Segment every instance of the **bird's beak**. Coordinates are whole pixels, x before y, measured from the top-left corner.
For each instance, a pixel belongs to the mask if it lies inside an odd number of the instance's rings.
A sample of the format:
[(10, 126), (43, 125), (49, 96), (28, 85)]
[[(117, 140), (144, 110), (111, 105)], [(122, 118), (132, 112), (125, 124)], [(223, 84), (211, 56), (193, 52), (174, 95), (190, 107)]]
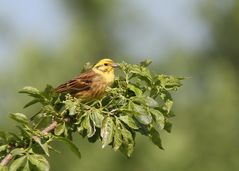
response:
[(120, 66), (116, 63), (113, 63), (112, 66), (114, 68), (116, 68)]

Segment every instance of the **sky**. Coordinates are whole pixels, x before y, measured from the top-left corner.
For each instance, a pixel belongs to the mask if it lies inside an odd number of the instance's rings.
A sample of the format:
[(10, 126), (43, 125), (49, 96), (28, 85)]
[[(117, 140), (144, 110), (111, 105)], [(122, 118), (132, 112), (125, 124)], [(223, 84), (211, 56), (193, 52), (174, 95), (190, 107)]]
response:
[[(161, 0), (122, 0), (119, 7), (114, 10), (116, 10), (114, 18), (122, 22), (119, 22), (120, 27), (116, 27), (115, 32), (116, 37), (120, 40), (126, 42), (126, 51), (129, 55), (127, 56), (149, 56), (155, 58), (165, 55), (172, 48), (198, 50), (203, 46), (208, 33), (207, 28), (197, 15), (197, 8), (200, 3), (200, 0), (171, 0), (167, 1)], [(57, 0), (23, 0), (19, 1), (7, 0), (0, 0), (0, 66), (3, 67), (11, 63), (17, 56), (17, 52), (26, 44), (32, 41), (41, 43), (48, 47), (54, 48), (61, 47), (61, 44), (70, 32), (71, 26), (71, 20), (70, 16)], [(124, 19), (131, 15), (140, 15), (139, 19), (133, 22), (124, 22)]]

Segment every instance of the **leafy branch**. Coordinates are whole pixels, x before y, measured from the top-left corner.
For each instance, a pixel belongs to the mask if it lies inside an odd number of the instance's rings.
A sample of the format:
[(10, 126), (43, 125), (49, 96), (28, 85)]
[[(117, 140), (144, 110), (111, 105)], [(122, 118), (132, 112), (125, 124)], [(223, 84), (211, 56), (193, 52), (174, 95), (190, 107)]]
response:
[(147, 137), (157, 146), (161, 149), (163, 148), (160, 136), (160, 132), (164, 130), (171, 132), (172, 125), (170, 121), (174, 115), (172, 111), (173, 100), (169, 91), (176, 90), (182, 85), (180, 81), (185, 78), (162, 75), (153, 74), (148, 68), (152, 61), (146, 60), (137, 65), (128, 64), (124, 62), (119, 65), (122, 72), (121, 76), (117, 77), (112, 88), (107, 89), (106, 95), (101, 99), (90, 102), (83, 102), (79, 99), (72, 97), (68, 94), (57, 94), (51, 86), (47, 85), (44, 92), (32, 87), (25, 87), (20, 92), (34, 98), (24, 106), (25, 108), (38, 103), (42, 104), (37, 116), (30, 120), (25, 114), (19, 113), (10, 114), (10, 117), (18, 123), (19, 133), (0, 132), (0, 170), (8, 170), (12, 171), (21, 170), (37, 170), (42, 171), (49, 170), (50, 166), (45, 157), (50, 155), (50, 151), (56, 151), (51, 144), (54, 141), (59, 141), (65, 143), (80, 159), (81, 155), (77, 147), (72, 141), (74, 133), (78, 133), (83, 137), (88, 139), (92, 143), (98, 141), (102, 141), (102, 147), (111, 146), (114, 151), (120, 151), (129, 158), (134, 150), (136, 134), (141, 134)]

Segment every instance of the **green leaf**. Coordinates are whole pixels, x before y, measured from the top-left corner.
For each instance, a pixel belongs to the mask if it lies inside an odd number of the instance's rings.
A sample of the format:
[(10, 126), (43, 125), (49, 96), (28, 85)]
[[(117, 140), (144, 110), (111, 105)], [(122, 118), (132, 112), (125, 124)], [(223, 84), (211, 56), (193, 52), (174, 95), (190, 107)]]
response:
[(16, 148), (14, 149), (10, 152), (12, 155), (13, 156), (21, 155), (22, 154), (26, 152), (27, 151), (23, 148)]
[(132, 68), (131, 69), (130, 73), (134, 73), (133, 74), (132, 78), (138, 77), (140, 79), (144, 81), (150, 85), (152, 81), (151, 75), (149, 70), (147, 68), (143, 67), (134, 66), (136, 67)]
[(48, 99), (51, 99), (55, 94), (56, 96), (55, 92), (55, 89), (50, 85), (47, 84), (46, 87), (43, 92), (41, 92), (42, 95)]
[(69, 111), (69, 115), (72, 116), (76, 114), (77, 113), (77, 109), (78, 101), (74, 99), (68, 99), (64, 101), (64, 102), (66, 109), (70, 110)]
[(41, 144), (41, 139), (36, 139), (38, 140), (35, 140), (40, 146), (47, 156), (49, 156), (49, 147), (48, 142), (42, 143)]
[(71, 150), (73, 152), (80, 158), (81, 158), (81, 154), (78, 148), (73, 142), (66, 138), (62, 137), (55, 137), (54, 139), (58, 141), (60, 141), (66, 144)]
[(20, 89), (19, 93), (25, 93), (33, 96), (38, 95), (42, 94), (41, 93), (38, 89), (28, 86), (26, 87), (24, 87), (21, 91)]
[(148, 96), (146, 98), (145, 96), (146, 105), (153, 108), (158, 107), (159, 107), (159, 103), (155, 100), (152, 98)]
[(72, 116), (76, 114), (76, 107), (78, 106), (71, 106), (69, 109), (69, 115)]
[(87, 137), (89, 137), (89, 138), (93, 136), (95, 134), (96, 130), (94, 125), (92, 123), (91, 125), (89, 113), (84, 119), (82, 122), (82, 124), (83, 128), (87, 130)]
[(123, 127), (122, 126), (121, 133), (123, 137), (123, 146), (120, 147), (122, 147), (121, 151), (129, 157), (130, 157), (134, 149), (134, 140), (131, 132), (125, 128)]
[(168, 112), (166, 113), (169, 114), (169, 112), (170, 112), (173, 105), (173, 100), (170, 93), (167, 91), (164, 90), (160, 91), (160, 96), (164, 101), (165, 103), (163, 107), (164, 110)]
[(123, 115), (125, 116), (119, 116), (119, 119), (129, 126), (130, 128), (134, 129), (138, 129), (138, 127), (134, 119), (131, 117), (127, 115)]
[(27, 161), (23, 169), (23, 171), (31, 171), (29, 164), (29, 162)]
[(121, 144), (122, 146), (123, 138), (121, 134), (121, 130), (120, 125), (116, 123), (116, 125), (114, 131), (114, 136), (113, 147), (114, 151), (116, 151), (120, 148)]
[(19, 158), (13, 161), (13, 162), (10, 166), (9, 171), (17, 171), (19, 168), (24, 167), (24, 163), (26, 162), (26, 156), (23, 156)]
[(173, 105), (173, 101), (168, 99), (165, 103), (165, 106), (162, 108), (167, 111), (168, 114), (170, 112)]
[(87, 129), (87, 137), (89, 138), (93, 136), (94, 136), (94, 135), (96, 131), (96, 129), (94, 125), (92, 124), (91, 123), (89, 119), (89, 125)]
[[(134, 96), (136, 97), (132, 97), (131, 99), (133, 103), (140, 105), (146, 106), (146, 101), (144, 96)], [(133, 108), (132, 107), (132, 109), (133, 109)]]
[(138, 121), (143, 124), (146, 125), (150, 124), (152, 121), (152, 117), (144, 107), (139, 105), (134, 105), (134, 109), (136, 113), (135, 116)]
[(59, 123), (54, 130), (54, 134), (59, 136), (60, 135), (64, 133), (65, 129), (65, 123)]
[(11, 118), (16, 121), (23, 124), (28, 124), (29, 122), (28, 118), (26, 117), (27, 116), (21, 113), (12, 113), (11, 115), (10, 113), (10, 118)]
[(172, 123), (167, 121), (165, 124), (164, 129), (169, 133), (171, 133), (172, 127)]
[(181, 86), (182, 86), (181, 80), (185, 79), (187, 77), (175, 77), (167, 75), (165, 75), (161, 74), (163, 75), (158, 75), (156, 78), (156, 80), (158, 80), (160, 84), (164, 89), (169, 90), (176, 90)]
[(162, 147), (161, 137), (160, 139), (160, 135), (153, 127), (150, 131), (150, 137), (153, 143), (161, 149), (165, 149)]
[(113, 138), (114, 128), (114, 123), (111, 117), (107, 117), (105, 118), (104, 118), (101, 130), (102, 144), (102, 148), (103, 148), (112, 142)]
[(42, 107), (42, 111), (46, 112), (44, 113), (52, 114), (56, 113), (55, 110), (52, 105), (45, 105)]
[(0, 146), (0, 152), (5, 151), (8, 147), (8, 145), (4, 145)]
[(143, 94), (141, 93), (143, 93), (141, 89), (137, 88), (136, 86), (132, 84), (128, 84), (127, 86), (129, 87), (127, 88), (134, 92), (136, 96), (139, 96)]
[(161, 130), (162, 129), (164, 128), (165, 124), (165, 119), (163, 114), (158, 110), (154, 109), (150, 109), (151, 114), (154, 116), (155, 120), (156, 127)]
[(32, 135), (24, 128), (20, 126), (16, 126), (20, 131), (22, 136), (27, 137), (31, 137)]
[(28, 103), (23, 107), (26, 108), (39, 102), (39, 99), (34, 99)]
[(147, 59), (145, 60), (141, 62), (140, 61), (140, 65), (146, 67), (148, 66), (153, 62), (149, 59)]
[(36, 166), (39, 171), (48, 171), (50, 170), (50, 166), (47, 160), (42, 155), (34, 154), (33, 155), (29, 155), (28, 158), (31, 163), (32, 164)]
[(93, 109), (91, 115), (90, 116), (92, 121), (96, 127), (101, 128), (102, 127), (102, 123), (104, 118), (103, 115), (100, 114), (100, 110), (96, 109)]
[(0, 163), (0, 171), (8, 171), (9, 170), (7, 166), (2, 166)]

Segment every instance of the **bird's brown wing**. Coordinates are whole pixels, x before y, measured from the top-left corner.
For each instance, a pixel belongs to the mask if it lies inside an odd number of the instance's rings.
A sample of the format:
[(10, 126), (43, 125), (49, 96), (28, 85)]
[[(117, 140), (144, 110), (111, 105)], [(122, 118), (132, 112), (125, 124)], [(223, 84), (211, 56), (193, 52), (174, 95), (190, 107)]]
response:
[(97, 73), (96, 73), (92, 70), (90, 70), (83, 73), (82, 73), (78, 76), (71, 80), (66, 83), (59, 86), (55, 89), (56, 91), (56, 92), (60, 93), (67, 92), (71, 94), (74, 94), (82, 91), (86, 91), (91, 89), (92, 80), (96, 77)]

